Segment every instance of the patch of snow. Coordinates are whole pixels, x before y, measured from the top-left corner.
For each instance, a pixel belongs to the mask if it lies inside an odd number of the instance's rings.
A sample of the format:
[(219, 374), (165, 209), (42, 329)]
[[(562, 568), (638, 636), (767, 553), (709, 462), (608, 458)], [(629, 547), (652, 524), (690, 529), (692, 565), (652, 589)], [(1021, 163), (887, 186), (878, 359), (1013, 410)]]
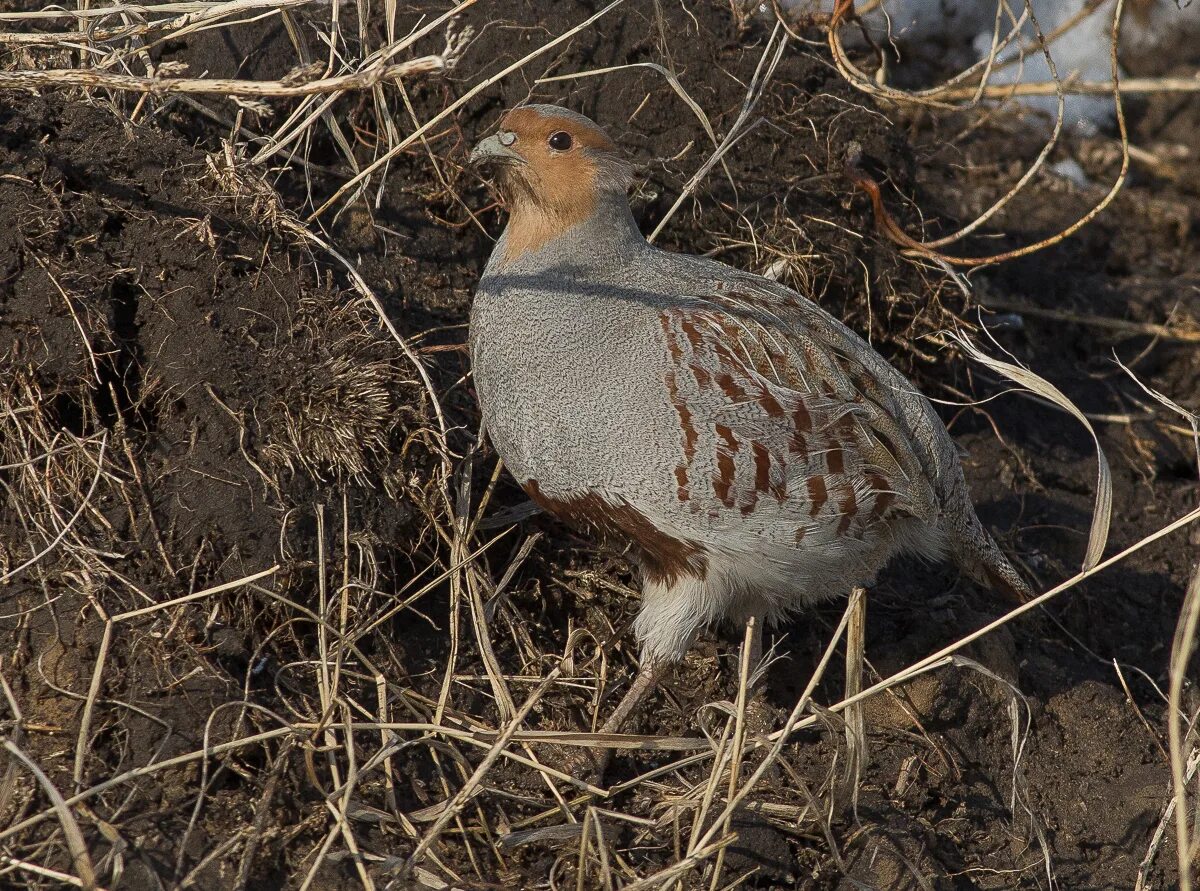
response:
[[(955, 66), (965, 67), (986, 56), (993, 44), (998, 0), (887, 0), (862, 17), (869, 33), (877, 43), (891, 42), (898, 50), (903, 67), (906, 51), (942, 59)], [(1069, 23), (1076, 15), (1081, 18), (1050, 43), (1049, 50), (1060, 80), (1111, 81), (1111, 27), (1117, 0), (1104, 0), (1088, 13), (1089, 0), (1030, 0), (1030, 7), (1044, 36)], [(1127, 0), (1121, 28), (1122, 55), (1144, 56), (1189, 38), (1194, 46), (1200, 39), (1200, 0)], [(988, 80), (993, 85), (1052, 82), (1049, 66), (1037, 42), (1033, 21), (1028, 21), (1000, 57)], [(1087, 133), (1113, 124), (1115, 112), (1111, 96), (1066, 96), (1063, 123)], [(796, 13), (830, 13), (835, 0), (782, 0), (784, 7)], [(1016, 100), (1053, 118), (1057, 108), (1057, 96), (1021, 96)], [(1026, 8), (1024, 0), (1007, 0), (1010, 13), (1002, 11), (1000, 34), (1001, 40)], [(847, 26), (843, 32), (847, 45), (854, 45), (858, 29)], [(863, 0), (855, 0), (858, 7), (866, 6)], [(1028, 48), (1022, 61), (1021, 46)]]

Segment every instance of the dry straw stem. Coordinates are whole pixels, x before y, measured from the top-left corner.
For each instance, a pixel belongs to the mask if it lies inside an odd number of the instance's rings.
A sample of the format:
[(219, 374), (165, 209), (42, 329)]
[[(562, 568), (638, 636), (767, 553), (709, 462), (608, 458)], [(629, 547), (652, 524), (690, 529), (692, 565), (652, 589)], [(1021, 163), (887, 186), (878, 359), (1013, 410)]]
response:
[(1019, 365), (994, 359), (981, 352), (967, 337), (958, 332), (950, 332), (947, 337), (962, 349), (968, 357), (1024, 387), (1075, 417), (1087, 430), (1094, 442), (1097, 459), (1097, 478), (1095, 503), (1087, 548), (1083, 562), (1083, 569), (1088, 569), (1096, 565), (1102, 556), (1110, 528), (1113, 501), (1111, 471), (1098, 437), (1089, 419), (1057, 388), (1035, 373)]
[[(734, 720), (732, 744), (729, 750), (728, 782), (725, 799), (730, 800), (736, 795), (745, 753), (747, 705), (753, 673), (757, 671), (758, 665), (751, 665), (751, 658), (761, 645), (755, 646), (755, 642), (761, 642), (762, 632), (762, 619), (752, 616), (747, 621), (744, 637), (739, 656), (739, 677), (736, 701), (734, 705)], [(709, 891), (715, 891), (723, 872), (725, 849), (723, 846), (717, 853)], [(724, 820), (722, 833), (726, 835), (731, 832), (733, 814)], [(698, 816), (694, 823), (694, 829), (699, 827), (703, 816)], [(713, 771), (714, 780), (719, 775), (719, 771)]]
[(1200, 618), (1200, 566), (1192, 576), (1180, 615), (1172, 645), (1170, 664), (1168, 708), (1168, 733), (1172, 782), (1175, 803), (1176, 845), (1180, 891), (1192, 891), (1192, 865), (1195, 853), (1193, 840), (1188, 824), (1187, 778), (1185, 774), (1185, 764), (1189, 759), (1185, 754), (1185, 745), (1195, 745), (1195, 726), (1185, 733), (1184, 724), (1189, 720), (1182, 710), (1182, 694), (1189, 662), (1194, 649), (1198, 622)]
[[(678, 737), (621, 733), (607, 733), (578, 731), (528, 730), (511, 733), (512, 741), (553, 745), (645, 751), (695, 751), (712, 749), (710, 742), (702, 737)], [(354, 722), (350, 727), (355, 731), (386, 730), (401, 732), (435, 733), (455, 740), (490, 745), (499, 737), (499, 731), (487, 729), (466, 729), (433, 723), (395, 722)], [(310, 731), (320, 725), (309, 722), (297, 722), (290, 726), (299, 731)], [(609, 790), (609, 794), (615, 794), (615, 790)]]
[[(126, 40), (161, 31), (170, 32), (172, 36), (180, 36), (206, 28), (216, 27), (219, 20), (245, 13), (257, 13), (249, 18), (226, 23), (234, 25), (282, 14), (288, 10), (321, 2), (327, 4), (330, 0), (229, 0), (229, 2), (201, 2), (167, 3), (151, 6), (119, 3), (104, 7), (68, 9), (60, 6), (48, 5), (40, 10), (20, 12), (0, 12), (0, 23), (7, 21), (30, 21), (69, 18), (88, 23), (85, 29), (67, 32), (0, 33), (0, 43), (31, 44), (63, 44), (75, 49), (80, 42), (90, 45)], [(124, 23), (121, 27), (107, 28), (95, 23), (118, 15)], [(172, 18), (144, 18), (149, 15), (174, 13)]]
[(284, 98), (353, 91), (369, 90), (382, 83), (395, 83), (406, 77), (442, 72), (452, 66), (454, 60), (440, 55), (429, 55), (398, 64), (372, 66), (355, 73), (295, 83), (288, 80), (264, 81), (226, 79), (143, 77), (107, 72), (95, 69), (32, 70), (0, 71), (0, 88), (100, 88), (154, 95), (183, 94), (210, 94), (249, 97)]
[(58, 817), (65, 836), (79, 880), (80, 887), (92, 891), (97, 888), (95, 872), (85, 843), (77, 822), (62, 795), (36, 763), (9, 739), (3, 742), (3, 749), (23, 764), (35, 777), (52, 804), (52, 810)]
[[(1121, 360), (1114, 350), (1114, 359), (1116, 363), (1144, 392), (1161, 405), (1180, 416), (1188, 423), (1195, 455), (1198, 479), (1200, 477), (1200, 414), (1188, 410), (1158, 391), (1148, 386), (1127, 366)], [(1188, 431), (1183, 428), (1173, 425), (1165, 425), (1170, 429), (1186, 435)]]
[(1028, 82), (1006, 85), (989, 85), (982, 88), (957, 88), (944, 91), (942, 97), (951, 101), (973, 98), (977, 94), (986, 99), (1005, 99), (1022, 96), (1050, 96), (1062, 93), (1068, 95), (1112, 95), (1119, 90), (1121, 94), (1184, 94), (1200, 92), (1200, 74), (1189, 77), (1135, 78), (1105, 81), (1085, 81), (1069, 79), (1062, 81)]
[(1130, 320), (1035, 306), (1019, 301), (1009, 301), (989, 296), (985, 302), (988, 309), (1009, 312), (1057, 321), (1072, 323), (1135, 335), (1149, 335), (1168, 342), (1200, 344), (1200, 329), (1192, 330), (1187, 327), (1175, 326)]
[[(845, 649), (845, 694), (848, 699), (862, 690), (865, 654), (866, 612), (867, 605), (865, 588), (856, 587), (851, 592), (848, 607), (850, 618), (847, 626)], [(847, 709), (845, 725), (846, 751), (845, 782), (850, 791), (852, 809), (857, 812), (858, 795), (863, 771), (867, 765), (869, 756), (864, 707), (860, 703)]]
[[(58, 882), (75, 887), (85, 887), (84, 883), (76, 876), (37, 864), (15, 858), (4, 854), (0, 854), (0, 866), (7, 866), (45, 878), (52, 879)], [(106, 891), (103, 886), (93, 885), (96, 891)]]
[(11, 12), (0, 12), (0, 21), (14, 21), (64, 18), (79, 19), (92, 19), (129, 14), (140, 15), (160, 13), (223, 15), (256, 9), (271, 9), (290, 8), (319, 3), (330, 5), (341, 0), (232, 0), (222, 3), (216, 3), (209, 0), (187, 0), (187, 2), (167, 2), (150, 5), (139, 3), (117, 3), (109, 6), (90, 8), (85, 5), (72, 9), (51, 5), (39, 10)]
[(206, 598), (216, 594), (221, 593), (251, 584), (273, 574), (281, 568), (277, 564), (268, 568), (244, 577), (212, 587), (148, 606), (120, 613), (112, 617), (111, 622), (116, 624), (186, 603)]
[[(945, 83), (921, 90), (903, 90), (892, 87), (865, 73), (854, 64), (841, 41), (840, 30), (847, 20), (856, 17), (854, 0), (838, 0), (827, 24), (827, 40), (837, 70), (852, 86), (877, 98), (946, 108), (954, 107), (941, 96), (947, 89), (981, 72), (981, 84), (986, 84), (998, 53), (1002, 51), (1015, 39), (1026, 22), (1034, 19), (1030, 0), (1025, 0), (1022, 15), (1016, 20), (1004, 38), (999, 38), (1001, 12), (1008, 7), (1006, 0), (998, 0), (996, 25), (991, 49), (987, 56), (950, 78)], [(1044, 48), (1046, 41), (1037, 29), (1039, 42)], [(972, 97), (980, 87), (973, 87)]]

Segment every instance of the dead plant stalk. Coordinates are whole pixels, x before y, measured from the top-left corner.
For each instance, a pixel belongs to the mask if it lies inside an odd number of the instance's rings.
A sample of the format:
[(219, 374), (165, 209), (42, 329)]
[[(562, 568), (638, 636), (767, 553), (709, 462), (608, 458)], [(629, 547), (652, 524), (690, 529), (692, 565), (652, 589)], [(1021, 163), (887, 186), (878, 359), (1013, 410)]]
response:
[(271, 81), (195, 78), (142, 77), (88, 69), (0, 71), (0, 88), (67, 88), (106, 89), (154, 95), (195, 94), (272, 98), (288, 98), (323, 94), (370, 90), (380, 83), (397, 83), (405, 78), (443, 72), (449, 64), (445, 56), (431, 55), (397, 64), (368, 67), (356, 73), (295, 83), (285, 80)]

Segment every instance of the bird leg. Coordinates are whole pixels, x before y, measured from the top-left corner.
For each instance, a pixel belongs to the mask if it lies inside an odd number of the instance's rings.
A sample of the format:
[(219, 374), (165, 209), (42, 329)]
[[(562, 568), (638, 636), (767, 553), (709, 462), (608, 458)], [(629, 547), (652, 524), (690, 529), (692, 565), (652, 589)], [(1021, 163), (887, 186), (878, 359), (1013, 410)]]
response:
[(625, 722), (646, 697), (656, 686), (660, 678), (664, 664), (661, 660), (642, 662), (630, 688), (600, 729), (601, 733), (618, 733)]
[[(646, 697), (656, 686), (667, 664), (661, 660), (642, 662), (630, 688), (597, 732), (603, 734), (615, 734), (620, 732), (625, 723)], [(612, 748), (581, 749), (567, 757), (567, 771), (578, 778), (596, 782), (602, 779), (612, 757)]]
[[(601, 728), (601, 733), (618, 733), (626, 721), (651, 691), (656, 687), (666, 665), (663, 660), (642, 662), (630, 688)], [(752, 677), (762, 661), (763, 649), (763, 629), (765, 617), (757, 615), (754, 619), (749, 641), (743, 641), (742, 646), (748, 646), (749, 667)]]

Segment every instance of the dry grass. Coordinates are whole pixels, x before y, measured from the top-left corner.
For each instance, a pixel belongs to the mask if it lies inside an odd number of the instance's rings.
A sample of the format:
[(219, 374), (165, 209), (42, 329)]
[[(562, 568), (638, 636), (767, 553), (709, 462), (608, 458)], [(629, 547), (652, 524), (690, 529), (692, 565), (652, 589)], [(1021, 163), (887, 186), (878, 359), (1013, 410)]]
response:
[[(528, 845), (550, 851), (549, 888), (732, 889), (742, 879), (727, 868), (737, 815), (748, 810), (787, 833), (813, 839), (840, 865), (830, 814), (855, 794), (870, 732), (859, 706), (928, 674), (957, 666), (1003, 688), (1004, 681), (961, 656), (963, 649), (1200, 518), (1198, 508), (1117, 554), (1103, 558), (1109, 516), (1103, 453), (1092, 540), (1083, 570), (1029, 602), (899, 671), (862, 687), (862, 618), (848, 606), (785, 723), (756, 729), (747, 712), (752, 664), (740, 663), (736, 698), (700, 708), (697, 731), (679, 737), (530, 730), (531, 718), (587, 691), (597, 705), (620, 678), (619, 628), (605, 641), (577, 629), (557, 648), (533, 637), (506, 593), (537, 541), (486, 521), (500, 468), (480, 485), (478, 446), (456, 455), (442, 398), (419, 353), (387, 318), (372, 288), (314, 224), (364, 197), (397, 157), (484, 89), (599, 21), (618, 0), (494, 76), (479, 80), (431, 119), (404, 129), (394, 81), (445, 71), (469, 36), (453, 31), (455, 8), (404, 37), (394, 33), (395, 3), (383, 2), (389, 41), (349, 56), (332, 6), (327, 61), (298, 57), (296, 78), (257, 85), (180, 77), (151, 63), (148, 48), (201, 29), (232, 28), (267, 15), (287, 19), (305, 0), (234, 0), (0, 14), (0, 22), (30, 27), (0, 37), (28, 60), (73, 58), (74, 68), (6, 70), (0, 84), (133, 92), (117, 102), (135, 120), (176, 93), (295, 98), (290, 113), (275, 129), (254, 131), (241, 114), (227, 150), (210, 163), (211, 176), (265, 225), (342, 267), (359, 298), (332, 310), (300, 299), (294, 309), (300, 334), (270, 356), (294, 373), (294, 392), (266, 410), (285, 434), (265, 448), (257, 471), (267, 489), (300, 470), (325, 483), (304, 520), (316, 523), (316, 552), (280, 556), (280, 563), (220, 584), (145, 590), (113, 569), (100, 546), (114, 523), (100, 499), (139, 521), (153, 523), (128, 431), (102, 421), (85, 381), (98, 376), (96, 357), (81, 350), (75, 398), (102, 434), (75, 437), (59, 428), (32, 374), (0, 380), (0, 471), (10, 519), (24, 539), (0, 544), (0, 585), (22, 582), (41, 595), (16, 621), (40, 621), (66, 593), (83, 597), (74, 634), (95, 650), (88, 671), (60, 695), (79, 713), (74, 739), (63, 738), (64, 726), (37, 725), (6, 677), (30, 652), (0, 656), (7, 760), (0, 786), (0, 875), (17, 884), (95, 888), (120, 886), (130, 844), (118, 828), (133, 808), (152, 809), (155, 784), (183, 784), (186, 828), (159, 877), (166, 887), (206, 887), (208, 866), (236, 863), (226, 887), (252, 888), (260, 856), (286, 863), (289, 887), (323, 887), (321, 877), (341, 863), (363, 888), (492, 888), (516, 880)], [(291, 654), (270, 682), (284, 711), (265, 708), (248, 689), (209, 707), (202, 744), (179, 752), (167, 730), (149, 754), (110, 739), (135, 716), (159, 722), (139, 703), (115, 698), (138, 651), (177, 669), (176, 684), (211, 665), (187, 630), (219, 619), (261, 640), (251, 664), (266, 665), (268, 652)], [(418, 482), (424, 532), (408, 582), (395, 591), (384, 577), (372, 539), (351, 525), (354, 485), (383, 486), (396, 493), (412, 481), (370, 479), (371, 460), (394, 440), (396, 381), (419, 383), (427, 405), (408, 435), (436, 456)], [(266, 161), (303, 168), (311, 129), (325, 128), (336, 145), (347, 144), (335, 103), (351, 90), (369, 93), (384, 141), (366, 166), (346, 151), (346, 181), (308, 214), (282, 207), (257, 170)], [(1188, 889), (1199, 742), (1181, 690), (1200, 611), (1200, 574), (1188, 592), (1171, 660), (1169, 719), (1173, 789), (1145, 862), (1145, 874), (1173, 820), (1182, 888)], [(985, 257), (951, 257), (942, 249), (976, 231), (1034, 179), (1060, 132), (1003, 199), (954, 235), (928, 243), (905, 234), (875, 197), (882, 229), (916, 260), (973, 265), (997, 262), (1062, 241), (1110, 203), (1128, 172), (1128, 140), (1119, 114), (1124, 161), (1114, 188), (1076, 226), (1026, 249)], [(889, 103), (976, 103), (998, 93), (986, 83), (989, 60), (943, 86), (916, 94), (892, 88), (856, 68), (837, 37), (849, 4), (842, 0), (827, 29), (833, 59), (850, 83)], [(660, 225), (660, 230), (754, 122), (756, 101), (791, 39), (782, 21), (769, 39), (737, 123), (718, 139), (699, 104), (684, 92), (714, 145)], [(396, 616), (430, 624), (422, 612), (439, 592), (448, 592), (442, 673), (434, 682), (412, 677), (404, 646), (391, 639)], [(556, 768), (556, 747), (611, 747), (653, 755), (653, 766), (613, 786), (592, 785)], [(1028, 721), (1019, 692), (1005, 688), (1012, 724), (1012, 809), (1029, 823), (1012, 831), (1030, 841), (1051, 885), (1054, 865), (1020, 769)], [(792, 276), (820, 278), (813, 248), (799, 230), (790, 244), (775, 239), (755, 246)], [(213, 800), (238, 777), (256, 792), (220, 839), (208, 821)], [(834, 754), (824, 783), (809, 789), (791, 763), (816, 732)], [(815, 694), (844, 639), (852, 680), (842, 700), (819, 706)], [(173, 576), (200, 555), (170, 554), (160, 535), (157, 557)], [(381, 331), (368, 314), (377, 313), (404, 358), (371, 349)], [(1112, 92), (1120, 109), (1121, 84), (1113, 83), (1021, 88)], [(551, 582), (565, 586), (619, 585), (559, 572)], [(41, 765), (27, 743), (38, 734), (54, 736)], [(85, 345), (105, 320), (75, 317)], [(441, 52), (395, 62), (432, 41), (445, 43)], [(188, 842), (203, 832), (207, 849), (197, 858)], [(274, 813), (288, 795), (293, 826)], [(298, 562), (307, 567), (303, 581), (283, 577)], [(1018, 380), (1046, 396), (1028, 371)], [(1059, 406), (1087, 422), (1063, 395)], [(850, 762), (848, 788), (836, 759)], [(1167, 80), (1139, 88), (1173, 89)]]

